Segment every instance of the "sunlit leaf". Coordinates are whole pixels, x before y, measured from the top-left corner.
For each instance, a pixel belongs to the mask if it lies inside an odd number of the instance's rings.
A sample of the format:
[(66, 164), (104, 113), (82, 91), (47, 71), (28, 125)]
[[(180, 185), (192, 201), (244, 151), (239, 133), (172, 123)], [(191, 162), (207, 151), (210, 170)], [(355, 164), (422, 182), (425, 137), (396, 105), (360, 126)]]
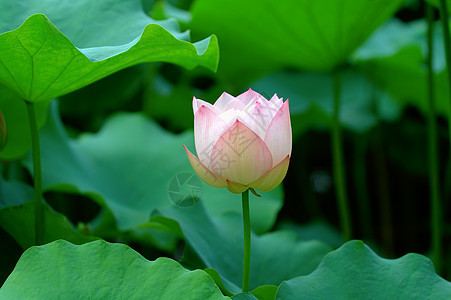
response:
[(171, 299), (226, 299), (214, 283), (210, 276), (201, 270), (189, 271), (185, 269), (175, 261), (168, 258), (160, 258), (154, 261), (149, 261), (124, 244), (113, 244), (102, 241), (98, 241), (78, 246), (60, 240), (47, 245), (31, 248), (24, 253), (14, 270), (0, 290), (0, 299), (67, 299), (75, 297), (86, 299)]
[(190, 68), (200, 65), (215, 70), (218, 58), (218, 47), (216, 37), (211, 37), (194, 44), (187, 42), (188, 35), (179, 31), (177, 23), (173, 20), (165, 21), (155, 21), (144, 14), (139, 1), (123, 1), (125, 0), (63, 2), (51, 0), (43, 1), (29, 0), (15, 4), (7, 1), (0, 1), (0, 33), (0, 81), (20, 94), (22, 98), (32, 102), (44, 101), (67, 93), (82, 87), (119, 70), (139, 63), (159, 61), (175, 63)]

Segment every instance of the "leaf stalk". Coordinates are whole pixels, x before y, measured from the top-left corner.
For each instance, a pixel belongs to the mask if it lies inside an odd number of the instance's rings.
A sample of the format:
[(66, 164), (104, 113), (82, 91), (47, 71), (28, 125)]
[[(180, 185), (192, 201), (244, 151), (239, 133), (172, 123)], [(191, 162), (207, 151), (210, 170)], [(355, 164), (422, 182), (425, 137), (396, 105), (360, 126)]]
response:
[(32, 145), (33, 171), (34, 193), (35, 217), (35, 244), (40, 245), (44, 243), (44, 209), (42, 193), (42, 180), (41, 159), (40, 146), (39, 135), (34, 104), (30, 102), (26, 102), (29, 121), (31, 135)]

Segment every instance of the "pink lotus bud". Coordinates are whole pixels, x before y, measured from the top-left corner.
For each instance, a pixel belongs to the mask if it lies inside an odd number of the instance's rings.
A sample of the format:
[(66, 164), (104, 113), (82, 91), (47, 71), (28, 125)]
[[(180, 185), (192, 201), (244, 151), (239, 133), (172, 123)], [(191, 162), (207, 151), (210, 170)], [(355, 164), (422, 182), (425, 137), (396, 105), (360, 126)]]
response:
[(261, 95), (250, 89), (236, 98), (224, 92), (214, 105), (193, 97), (195, 145), (198, 159), (184, 146), (190, 162), (197, 175), (206, 183), (215, 187), (225, 187), (233, 193), (241, 193), (250, 188), (265, 191), (271, 191), (280, 184), (286, 175), (291, 154), (292, 144), (292, 135), (288, 100), (284, 102), (275, 94), (269, 101)]
[(1, 111), (0, 112), (0, 152), (6, 145), (8, 133), (5, 121)]

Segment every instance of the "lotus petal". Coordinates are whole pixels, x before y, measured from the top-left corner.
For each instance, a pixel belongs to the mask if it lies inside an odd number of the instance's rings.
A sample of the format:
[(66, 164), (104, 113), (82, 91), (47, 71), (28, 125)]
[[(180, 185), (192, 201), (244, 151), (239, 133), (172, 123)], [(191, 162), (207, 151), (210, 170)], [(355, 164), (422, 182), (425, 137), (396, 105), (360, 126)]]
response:
[(236, 182), (244, 184), (255, 180), (272, 167), (272, 157), (268, 148), (260, 137), (241, 122), (237, 120), (218, 140), (214, 146), (211, 155), (211, 161), (210, 168), (218, 175)]
[(222, 188), (220, 187), (225, 187), (225, 179), (220, 176), (219, 176), (202, 164), (198, 158), (196, 157), (183, 145), (184, 148), (186, 152), (190, 163), (192, 167), (198, 176), (206, 183), (211, 186)]

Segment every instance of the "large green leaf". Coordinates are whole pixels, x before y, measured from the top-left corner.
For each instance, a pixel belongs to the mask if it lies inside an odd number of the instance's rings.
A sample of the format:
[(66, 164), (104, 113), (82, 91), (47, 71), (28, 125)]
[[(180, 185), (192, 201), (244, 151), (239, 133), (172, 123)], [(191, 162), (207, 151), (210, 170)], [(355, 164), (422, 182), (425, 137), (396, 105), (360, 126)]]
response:
[[(9, 160), (19, 158), (26, 154), (31, 147), (31, 137), (29, 124), (26, 105), (14, 92), (3, 85), (0, 84), (0, 109), (5, 119), (8, 131), (8, 140), (6, 146), (3, 150), (0, 150), (0, 159)], [(45, 101), (36, 105), (35, 110), (37, 117), (38, 127), (42, 127), (47, 117), (47, 113), (49, 101)]]
[(188, 35), (179, 32), (178, 26), (174, 20), (164, 21), (154, 21), (143, 13), (140, 1), (115, 0), (103, 1), (61, 1), (49, 0), (45, 1), (30, 0), (19, 2), (0, 1), (0, 13), (0, 81), (17, 92), (23, 98), (34, 103), (51, 99), (82, 87), (119, 70), (138, 63), (160, 61), (175, 63), (190, 68), (200, 65), (216, 70), (218, 58), (218, 47), (216, 37), (211, 37), (194, 44), (185, 41)]
[[(33, 190), (31, 187), (20, 182), (10, 181), (5, 181), (0, 176), (0, 226), (12, 236), (18, 243), (21, 247), (25, 249), (35, 244), (35, 232)], [(80, 244), (92, 241), (97, 238), (86, 236), (77, 231), (64, 215), (58, 213), (53, 210), (46, 204), (44, 204), (44, 211), (45, 229), (44, 242), (50, 242), (59, 239), (64, 239), (76, 244)]]
[[(402, 105), (413, 105), (425, 114), (429, 110), (427, 86), (427, 75), (424, 63), (427, 51), (426, 44), (426, 35), (427, 25), (424, 19), (406, 24), (394, 21), (389, 22), (378, 30), (356, 53), (354, 57), (354, 65), (369, 78), (387, 92)], [(448, 88), (443, 41), (439, 24), (437, 23), (434, 30), (434, 49), (435, 95), (435, 108), (438, 114), (445, 116), (448, 114)]]
[[(401, 48), (415, 46), (425, 55), (427, 52), (426, 33), (427, 29), (427, 23), (422, 19), (406, 23), (396, 19), (391, 19), (383, 25), (379, 27), (363, 45), (356, 50), (352, 57), (352, 63), (378, 58), (390, 57), (398, 52)], [(439, 70), (445, 68), (445, 61), (441, 29), (438, 22), (434, 27), (434, 69)]]
[[(239, 293), (242, 281), (243, 243), (242, 221), (241, 214), (231, 213), (214, 218), (209, 218), (206, 211), (200, 204), (189, 208), (170, 207), (161, 212), (165, 215), (177, 220), (187, 241), (207, 267), (213, 268), (219, 273), (225, 287), (233, 293)], [(251, 250), (251, 263), (250, 288), (254, 289), (263, 285), (279, 285), (282, 281), (312, 272), (317, 266), (325, 254), (332, 250), (328, 245), (318, 241), (301, 241), (294, 232), (284, 231), (276, 231), (259, 236), (252, 235)], [(260, 200), (252, 196), (251, 207)], [(251, 220), (253, 216), (251, 212)]]
[(435, 272), (431, 261), (423, 256), (416, 254), (408, 254), (398, 259), (383, 259), (377, 255), (361, 241), (350, 241), (337, 250), (326, 255), (318, 268), (310, 274), (289, 280), (280, 285), (276, 299), (297, 299), (301, 298), (310, 299), (355, 299), (409, 299), (451, 299), (451, 283), (439, 277)]
[[(330, 126), (333, 116), (333, 80), (332, 75), (316, 73), (283, 72), (272, 74), (250, 85), (256, 90), (269, 97), (276, 91), (278, 95), (290, 100), (290, 110), (292, 121), (293, 135), (297, 136), (306, 130), (320, 126)], [(344, 70), (342, 78), (340, 121), (346, 128), (356, 132), (363, 132), (375, 126), (379, 120), (394, 120), (399, 116), (400, 110), (397, 104), (385, 94), (379, 90), (358, 72), (351, 70)]]
[(189, 271), (185, 269), (176, 262), (168, 258), (160, 258), (154, 261), (149, 261), (127, 246), (122, 244), (113, 244), (102, 241), (98, 241), (78, 246), (60, 240), (47, 245), (31, 248), (24, 253), (13, 272), (8, 278), (0, 290), (0, 299), (150, 299), (226, 299), (214, 283), (210, 276), (201, 270)]
[[(169, 184), (174, 177), (180, 174), (193, 172), (183, 149), (183, 144), (194, 151), (192, 130), (179, 135), (169, 133), (139, 114), (118, 114), (110, 119), (98, 134), (82, 134), (79, 139), (73, 140), (68, 137), (58, 117), (57, 108), (53, 107), (52, 118), (41, 132), (43, 183), (46, 190), (56, 190), (86, 194), (102, 204), (106, 204), (115, 216), (119, 229), (128, 230), (147, 222), (153, 210), (172, 206), (168, 192)], [(282, 187), (262, 194), (262, 198), (257, 201), (252, 209), (252, 226), (256, 232), (261, 233), (270, 229), (274, 223), (278, 212), (282, 204)], [(212, 216), (218, 216), (225, 212), (241, 212), (240, 198), (224, 189), (214, 188), (202, 183), (202, 194), (201, 199)], [(31, 157), (26, 163), (31, 170)]]
[(326, 0), (288, 0), (280, 1), (258, 0), (245, 1), (233, 0), (196, 0), (191, 8), (192, 20), (190, 27), (194, 32), (203, 35), (208, 29), (217, 34), (221, 42), (221, 62), (219, 68), (219, 73), (224, 73), (231, 79), (253, 77), (261, 73), (287, 66), (316, 71), (328, 71), (346, 62), (351, 53), (381, 24), (391, 16), (405, 0), (350, 0), (346, 1)]

